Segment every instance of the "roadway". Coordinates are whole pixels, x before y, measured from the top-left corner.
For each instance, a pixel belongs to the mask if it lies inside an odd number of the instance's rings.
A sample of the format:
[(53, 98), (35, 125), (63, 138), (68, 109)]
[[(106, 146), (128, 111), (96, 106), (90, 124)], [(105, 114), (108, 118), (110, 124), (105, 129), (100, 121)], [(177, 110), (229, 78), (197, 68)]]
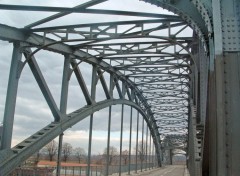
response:
[[(188, 172), (185, 165), (173, 165), (169, 166), (165, 166), (161, 168), (158, 168), (154, 169), (141, 172), (136, 173), (138, 174), (132, 173), (130, 174), (133, 176), (189, 176)], [(122, 175), (124, 175), (123, 173)]]

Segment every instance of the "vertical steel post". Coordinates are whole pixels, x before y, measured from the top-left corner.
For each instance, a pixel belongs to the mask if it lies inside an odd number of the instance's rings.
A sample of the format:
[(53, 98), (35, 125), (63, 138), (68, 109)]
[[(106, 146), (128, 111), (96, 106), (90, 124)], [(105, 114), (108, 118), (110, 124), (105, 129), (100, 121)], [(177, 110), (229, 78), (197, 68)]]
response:
[(67, 109), (67, 105), (68, 93), (69, 84), (70, 76), (69, 78), (70, 70), (70, 65), (71, 59), (69, 55), (66, 55), (65, 57), (63, 73), (62, 82), (61, 98), (60, 105), (60, 109), (61, 113), (66, 114)]
[(147, 152), (148, 148), (148, 127), (146, 124), (146, 149), (145, 147), (146, 151), (145, 150), (146, 154), (146, 157), (145, 170), (147, 170), (148, 162), (148, 150)]
[(236, 73), (240, 73), (240, 68), (239, 53), (227, 53), (224, 55), (225, 65), (225, 77), (226, 91), (225, 96), (226, 96), (225, 100), (226, 108), (225, 112), (226, 116), (226, 159), (227, 171), (227, 175), (239, 175), (240, 171), (239, 163), (240, 161), (240, 154), (239, 150), (240, 146), (239, 129), (240, 120), (239, 115), (240, 111), (239, 107), (240, 101), (240, 74), (236, 74)]
[[(70, 62), (71, 60), (69, 55), (66, 55), (65, 57), (64, 64), (62, 80), (61, 100), (60, 103), (60, 111), (62, 114), (66, 114), (67, 108), (68, 91), (69, 83)], [(61, 165), (61, 156), (62, 148), (63, 134), (62, 132), (59, 136), (58, 154), (57, 163), (57, 167), (56, 176), (58, 176), (60, 175)]]
[(141, 173), (143, 168), (144, 152), (144, 118), (142, 118), (142, 140), (141, 153)]
[[(91, 156), (91, 151), (92, 141), (92, 137), (93, 121), (93, 114), (91, 114), (90, 119), (89, 134), (89, 138), (88, 153), (88, 157), (87, 172), (87, 176), (90, 176), (90, 172)], [(96, 89), (97, 73), (97, 68), (94, 64), (93, 66), (92, 71), (92, 77), (91, 92), (91, 97), (93, 101), (95, 101), (96, 93)]]
[(112, 106), (109, 107), (109, 111), (108, 126), (108, 130), (107, 145), (107, 149), (106, 164), (106, 176), (110, 175), (109, 174), (109, 155), (110, 141), (110, 136), (111, 132), (110, 134), (111, 130), (111, 118)]
[[(213, 84), (215, 86), (213, 91), (217, 94), (216, 95), (212, 100), (215, 105), (214, 109), (211, 111), (215, 111), (214, 116), (210, 119), (215, 118), (216, 120), (216, 125), (215, 123), (216, 128), (214, 133), (216, 133), (216, 144), (213, 144), (215, 148), (216, 152), (216, 158), (213, 158), (211, 165), (214, 166), (216, 162), (216, 166), (217, 167), (213, 168), (209, 167), (211, 172), (211, 169), (216, 170), (216, 173), (213, 173), (218, 176), (222, 176), (226, 175), (226, 155), (225, 151), (226, 147), (225, 140), (226, 142), (225, 135), (225, 115), (224, 113), (225, 109), (224, 102), (225, 104), (224, 95), (225, 89), (224, 80), (224, 73), (223, 50), (223, 31), (222, 26), (225, 24), (222, 24), (227, 18), (226, 14), (224, 14), (225, 10), (223, 12), (221, 5), (224, 1), (213, 0), (212, 3), (213, 15), (214, 37), (214, 50), (215, 58), (214, 63), (215, 69), (213, 73), (214, 73), (214, 82), (209, 84)], [(226, 28), (226, 31), (230, 32), (230, 30)], [(226, 5), (226, 11), (229, 10)], [(231, 1), (229, 1), (228, 4), (231, 4)], [(231, 14), (235, 12), (231, 11)], [(230, 20), (231, 18), (232, 20), (232, 14), (231, 16)], [(211, 71), (210, 74), (212, 74)]]
[(130, 176), (130, 171), (131, 167), (130, 169), (131, 163), (131, 150), (132, 136), (132, 117), (133, 109), (131, 106), (130, 115), (130, 128), (129, 143), (129, 155), (128, 159), (129, 157), (128, 169), (128, 173)]
[(152, 169), (154, 166), (154, 141), (152, 139)]
[[(122, 104), (121, 113), (121, 125), (120, 140), (120, 157), (119, 172), (119, 176), (121, 176), (121, 172), (122, 166), (121, 167), (122, 163), (122, 146), (123, 138), (122, 140), (123, 136), (123, 126), (124, 110), (124, 104)], [(122, 82), (122, 96), (119, 96), (123, 99), (125, 98), (126, 88), (124, 82)]]
[(16, 102), (17, 93), (19, 78), (20, 77), (18, 74), (19, 69), (19, 65), (21, 62), (22, 56), (20, 43), (16, 42), (15, 41), (14, 46), (12, 56), (11, 66), (9, 76), (8, 86), (6, 100), (5, 104), (5, 108), (3, 122), (3, 131), (1, 145), (1, 149), (7, 149), (11, 148), (12, 134), (13, 129), (14, 117)]
[(136, 133), (137, 131), (136, 136), (136, 151), (135, 164), (136, 164), (135, 169), (135, 173), (137, 173), (138, 165), (138, 139), (139, 125), (139, 112), (137, 112), (137, 128)]
[[(152, 150), (151, 145), (152, 143), (151, 138), (152, 140), (151, 136), (151, 132), (150, 135), (150, 145), (149, 150), (150, 148), (149, 152), (150, 150), (149, 155), (149, 163), (151, 162), (151, 158)], [(150, 164), (149, 167), (149, 171), (151, 167), (150, 168)]]
[(122, 144), (123, 130), (123, 122), (124, 110), (124, 106), (122, 103), (121, 114), (121, 124), (120, 139), (120, 156), (119, 161), (120, 159), (119, 164), (120, 162), (119, 167), (119, 176), (121, 176), (121, 167), (122, 161), (121, 163), (122, 159)]
[[(109, 111), (108, 126), (108, 130), (107, 145), (107, 149), (106, 164), (106, 176), (110, 175), (109, 174), (109, 152), (111, 132), (111, 118), (112, 110), (112, 106), (109, 107)], [(111, 97), (113, 97), (113, 76), (111, 73), (110, 78), (110, 86), (109, 90), (110, 90), (109, 92)]]
[(92, 136), (93, 122), (93, 113), (90, 117), (89, 133), (89, 137), (88, 152), (88, 157), (87, 172), (87, 176), (91, 176), (90, 175), (91, 169), (90, 171), (91, 167), (91, 150), (92, 140)]
[[(158, 156), (156, 146), (154, 146), (154, 157), (155, 167), (157, 167), (158, 166), (157, 157)], [(162, 161), (164, 158), (163, 156)], [(164, 150), (163, 154), (165, 152)], [(163, 155), (164, 157), (164, 154)]]
[(173, 165), (173, 159), (172, 161), (173, 157), (173, 152), (171, 148), (169, 151), (170, 163), (170, 165)]
[(62, 151), (62, 147), (63, 135), (65, 134), (61, 133), (59, 136), (58, 152), (57, 161), (57, 165), (56, 176), (59, 176), (60, 175), (61, 167), (61, 158), (62, 154), (61, 156)]

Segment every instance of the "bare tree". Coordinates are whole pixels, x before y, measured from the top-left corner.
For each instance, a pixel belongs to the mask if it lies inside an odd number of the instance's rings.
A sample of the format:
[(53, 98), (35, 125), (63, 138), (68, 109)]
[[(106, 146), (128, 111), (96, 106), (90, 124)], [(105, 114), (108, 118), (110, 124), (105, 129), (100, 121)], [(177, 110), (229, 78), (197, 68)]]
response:
[(103, 153), (103, 157), (105, 157), (106, 161), (110, 162), (109, 163), (109, 165), (111, 165), (113, 161), (113, 160), (118, 154), (117, 148), (113, 146), (110, 146), (109, 149), (109, 158), (107, 158), (107, 148), (105, 148)]
[(138, 158), (141, 160), (139, 161), (144, 161), (146, 157), (146, 142), (145, 141), (141, 142), (143, 141), (139, 141), (138, 144), (138, 148), (137, 152), (138, 154)]
[(74, 149), (74, 154), (78, 160), (79, 163), (86, 158), (86, 153), (84, 149), (80, 147)]
[(47, 153), (49, 157), (49, 161), (53, 161), (54, 157), (57, 153), (58, 145), (56, 141), (54, 140), (52, 141), (46, 145), (43, 149), (43, 151)]
[(129, 155), (129, 151), (128, 150), (124, 150), (122, 153), (122, 157), (124, 161), (125, 166), (126, 165), (128, 160)]
[(41, 154), (40, 155), (40, 151), (37, 151), (34, 155), (34, 161), (36, 166), (38, 162), (39, 162)]
[(73, 148), (71, 144), (69, 143), (63, 143), (62, 148), (63, 159), (66, 163), (67, 160), (70, 156), (73, 150)]

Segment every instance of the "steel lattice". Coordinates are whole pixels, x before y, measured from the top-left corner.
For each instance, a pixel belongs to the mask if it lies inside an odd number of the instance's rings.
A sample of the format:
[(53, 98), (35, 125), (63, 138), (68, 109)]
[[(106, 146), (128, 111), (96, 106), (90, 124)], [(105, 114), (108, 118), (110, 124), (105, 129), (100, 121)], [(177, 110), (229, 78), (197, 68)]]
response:
[[(120, 99), (124, 99), (125, 93), (130, 102), (126, 101), (121, 102), (135, 106), (131, 102), (137, 103), (137, 107), (148, 120), (148, 125), (152, 131), (152, 135), (160, 135), (159, 140), (167, 141), (172, 147), (181, 148), (186, 145), (188, 131), (189, 103), (193, 87), (193, 81), (195, 57), (192, 52), (196, 43), (196, 38), (186, 22), (177, 16), (173, 15), (122, 11), (101, 9), (86, 9), (86, 8), (104, 1), (94, 1), (94, 0), (73, 8), (50, 7), (2, 5), (0, 8), (12, 10), (28, 10), (28, 8), (37, 11), (63, 11), (58, 14), (30, 24), (21, 29), (17, 29), (2, 25), (2, 29), (8, 30), (9, 34), (0, 37), (2, 40), (9, 40), (20, 41), (26, 59), (20, 66), (20, 73), (26, 63), (28, 63), (36, 76), (41, 79), (41, 75), (34, 57), (37, 52), (41, 50), (47, 50), (66, 55), (71, 59), (72, 70), (76, 75), (86, 100), (88, 106), (96, 106), (96, 111), (103, 106), (104, 107), (115, 103), (107, 86), (104, 79), (103, 73), (107, 72), (112, 75), (113, 85), (118, 91)], [(82, 13), (120, 15), (125, 15), (125, 19), (120, 21), (112, 22), (104, 22), (55, 26), (45, 24), (45, 28), (37, 26), (69, 14), (73, 12)], [(94, 99), (87, 89), (80, 71), (77, 66), (83, 62), (87, 62), (97, 67), (97, 74), (105, 92), (107, 100), (96, 104)], [(61, 121), (61, 125), (66, 129), (73, 124), (78, 122), (82, 117), (73, 117), (86, 109), (84, 109), (74, 112), (66, 117), (73, 119), (73, 123), (62, 120), (66, 118), (57, 108), (43, 80), (40, 84), (51, 109), (56, 122)], [(21, 153), (22, 149), (33, 139), (27, 139), (17, 146), (12, 151)], [(44, 130), (51, 130), (57, 135), (58, 124), (51, 124)], [(128, 16), (134, 16), (139, 18), (139, 20), (128, 20)], [(118, 85), (121, 80), (123, 88)], [(44, 142), (39, 139), (36, 143)], [(45, 134), (40, 131), (39, 134)], [(116, 99), (116, 104), (119, 103)]]

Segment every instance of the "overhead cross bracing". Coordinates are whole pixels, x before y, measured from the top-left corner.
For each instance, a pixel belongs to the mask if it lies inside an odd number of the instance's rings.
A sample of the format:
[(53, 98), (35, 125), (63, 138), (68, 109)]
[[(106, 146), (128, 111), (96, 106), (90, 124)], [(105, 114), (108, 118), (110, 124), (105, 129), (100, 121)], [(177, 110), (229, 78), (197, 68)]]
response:
[[(1, 60), (0, 65), (0, 94), (7, 98), (0, 98), (0, 122), (3, 115), (3, 133), (0, 137), (1, 141), (0, 160), (0, 175), (6, 175), (26, 159), (56, 137), (59, 139), (59, 153), (61, 153), (63, 133), (69, 132), (72, 125), (82, 124), (85, 119), (89, 119), (88, 166), (85, 174), (90, 175), (92, 139), (94, 128), (93, 123), (98, 112), (107, 108), (108, 113), (102, 116), (108, 116), (107, 121), (101, 121), (107, 132), (107, 152), (110, 148), (110, 136), (115, 133), (110, 130), (117, 128), (111, 126), (111, 117), (117, 114), (121, 119), (114, 122), (117, 126), (120, 138), (118, 145), (120, 149), (119, 157), (123, 156), (124, 132), (124, 113), (129, 115), (127, 119), (129, 128), (129, 154), (132, 147), (132, 131), (137, 132), (136, 142), (142, 141), (140, 149), (144, 149), (144, 140), (149, 142), (157, 156), (158, 167), (164, 159), (178, 153), (186, 153), (188, 168), (191, 175), (228, 176), (239, 174), (240, 148), (239, 132), (240, 76), (239, 58), (240, 44), (240, 0), (234, 0), (114, 0), (83, 0), (79, 4), (76, 0), (62, 1), (60, 5), (55, 1), (21, 1), (21, 5), (16, 1), (1, 0), (0, 9), (0, 45), (1, 49), (0, 56)], [(26, 130), (29, 132), (30, 137), (14, 138)], [(36, 98), (35, 91), (39, 91), (39, 99), (33, 102), (29, 101), (29, 97)], [(12, 58), (8, 81), (5, 75), (9, 73), (6, 67), (10, 64), (10, 54)], [(106, 162), (106, 171), (103, 175), (109, 175), (109, 162)], [(120, 176), (122, 169), (122, 161), (120, 158), (118, 170)], [(57, 175), (59, 175), (61, 155), (58, 159)], [(25, 91), (27, 100), (20, 96), (20, 91)], [(31, 75), (36, 81), (35, 88), (31, 82)], [(73, 102), (76, 106), (70, 108), (66, 105)], [(130, 175), (131, 166), (129, 162), (127, 171)], [(20, 113), (28, 111), (27, 117)], [(18, 125), (19, 121), (23, 124), (24, 128)], [(57, 76), (56, 72), (64, 73)], [(73, 86), (80, 89), (72, 90)], [(19, 107), (19, 102), (25, 105)], [(139, 130), (143, 136), (138, 136)], [(8, 51), (12, 46), (13, 52)], [(138, 163), (134, 171), (138, 170)], [(130, 154), (127, 159), (132, 159)], [(111, 110), (116, 108), (118, 112)], [(138, 145), (134, 145), (137, 151)], [(138, 152), (136, 152), (136, 164)], [(144, 157), (139, 158), (142, 162)]]
[[(20, 49), (24, 54), (25, 58), (19, 66), (21, 70), (16, 74), (20, 75), (26, 63), (28, 63), (34, 74), (40, 80), (39, 84), (43, 92), (54, 117), (55, 121), (38, 133), (45, 135), (44, 129), (52, 131), (53, 136), (48, 136), (49, 140), (44, 140), (44, 136), (34, 139), (27, 139), (13, 148), (13, 152), (27, 154), (21, 149), (26, 148), (26, 143), (35, 142), (42, 145), (58, 134), (60, 129), (65, 130), (83, 118), (80, 114), (83, 110), (88, 115), (104, 107), (110, 106), (114, 104), (126, 104), (134, 107), (144, 114), (152, 134), (158, 137), (154, 143), (166, 139), (173, 141), (180, 139), (178, 135), (182, 136), (179, 144), (174, 144), (175, 148), (186, 146), (188, 131), (188, 125), (189, 109), (192, 90), (194, 85), (195, 57), (192, 52), (193, 48), (196, 44), (196, 38), (193, 33), (188, 24), (179, 17), (172, 14), (149, 13), (143, 12), (134, 12), (119, 10), (110, 10), (98, 7), (103, 1), (92, 0), (72, 8), (62, 7), (29, 6), (21, 5), (0, 5), (0, 9), (5, 10), (12, 10), (48, 12), (59, 12), (59, 13), (46, 18), (18, 28), (2, 25), (0, 31), (0, 39), (15, 42), (20, 42)], [(41, 74), (35, 58), (35, 54), (42, 50), (47, 50), (65, 55), (71, 59), (72, 73), (74, 72), (80, 85), (86, 101), (86, 106), (78, 111), (66, 115), (59, 110), (54, 101)], [(84, 83), (84, 80), (78, 67), (82, 62), (91, 63), (96, 69), (96, 79), (100, 80), (106, 96), (106, 100), (101, 102), (95, 102), (94, 93), (90, 92)], [(62, 17), (74, 14), (80, 14), (84, 13), (94, 15), (90, 21), (83, 23), (77, 21), (72, 24), (66, 24), (61, 23)], [(116, 89), (121, 100), (113, 100), (112, 90), (106, 84), (104, 80), (104, 73), (109, 73), (112, 77), (112, 89)], [(106, 21), (100, 18), (96, 23), (94, 20), (98, 14), (103, 14), (113, 16), (112, 19), (119, 17), (121, 20)], [(73, 122), (66, 121), (66, 118), (72, 118)], [(13, 160), (15, 155), (10, 152)], [(135, 20), (128, 20), (131, 16)], [(54, 20), (58, 20), (58, 23), (54, 24)], [(37, 150), (36, 146), (30, 149)]]

